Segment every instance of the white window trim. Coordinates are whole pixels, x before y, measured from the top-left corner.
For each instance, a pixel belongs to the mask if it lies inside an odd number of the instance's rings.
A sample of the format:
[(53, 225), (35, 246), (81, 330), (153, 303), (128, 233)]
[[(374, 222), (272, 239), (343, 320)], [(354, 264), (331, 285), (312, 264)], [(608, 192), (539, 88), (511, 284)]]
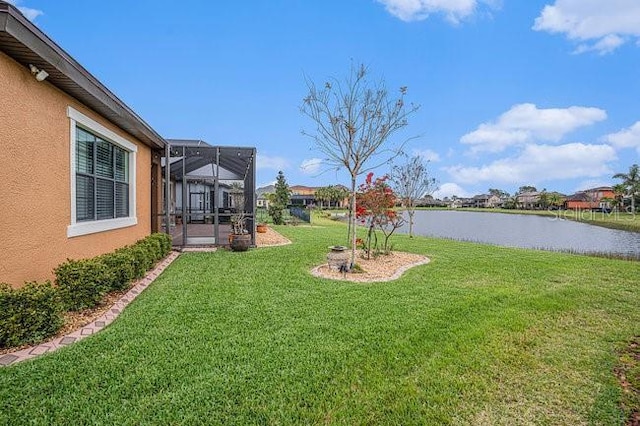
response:
[[(136, 190), (136, 182), (137, 146), (104, 126), (73, 108), (70, 105), (67, 109), (67, 115), (70, 120), (70, 153), (71, 211), (71, 223), (67, 228), (67, 237), (74, 237), (123, 228), (137, 225)], [(83, 222), (76, 222), (76, 129), (79, 126), (124, 149), (129, 152), (129, 217)]]

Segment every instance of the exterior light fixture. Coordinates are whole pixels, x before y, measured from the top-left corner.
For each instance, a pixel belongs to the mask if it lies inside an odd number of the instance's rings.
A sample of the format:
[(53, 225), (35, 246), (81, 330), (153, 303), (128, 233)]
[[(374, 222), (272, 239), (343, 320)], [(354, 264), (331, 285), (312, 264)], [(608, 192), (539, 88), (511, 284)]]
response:
[(38, 69), (35, 65), (31, 64), (29, 66), (31, 73), (35, 76), (36, 80), (40, 82), (45, 80), (49, 75), (45, 70)]

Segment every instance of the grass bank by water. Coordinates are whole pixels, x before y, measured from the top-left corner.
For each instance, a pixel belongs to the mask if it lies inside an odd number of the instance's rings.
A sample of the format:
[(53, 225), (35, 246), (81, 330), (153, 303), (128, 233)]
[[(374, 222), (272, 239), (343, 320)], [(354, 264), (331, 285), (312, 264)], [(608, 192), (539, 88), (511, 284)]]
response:
[(320, 227), (278, 227), (294, 244), (243, 252), (185, 253), (110, 326), (98, 334), (52, 354), (0, 370), (0, 424), (496, 424), (621, 424), (624, 415), (619, 408), (621, 393), (614, 372), (619, 350), (629, 339), (640, 334), (638, 263), (537, 251), (513, 249), (443, 240), (397, 236), (396, 249), (429, 255), (433, 262), (410, 270), (398, 281), (374, 284), (343, 283), (311, 277), (309, 268), (323, 262), (327, 246), (344, 242), (345, 227), (323, 219)]

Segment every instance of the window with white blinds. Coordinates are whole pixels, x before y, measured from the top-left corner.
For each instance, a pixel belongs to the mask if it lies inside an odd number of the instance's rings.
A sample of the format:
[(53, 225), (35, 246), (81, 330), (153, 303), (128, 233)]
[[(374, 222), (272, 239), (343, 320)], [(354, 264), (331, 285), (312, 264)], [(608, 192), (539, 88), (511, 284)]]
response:
[(71, 192), (70, 223), (67, 228), (67, 237), (75, 237), (138, 225), (136, 202), (136, 170), (138, 146), (99, 122), (69, 106), (66, 111), (70, 121), (70, 188)]
[(76, 222), (112, 219), (129, 216), (129, 153), (122, 148), (107, 141), (80, 127), (76, 127)]

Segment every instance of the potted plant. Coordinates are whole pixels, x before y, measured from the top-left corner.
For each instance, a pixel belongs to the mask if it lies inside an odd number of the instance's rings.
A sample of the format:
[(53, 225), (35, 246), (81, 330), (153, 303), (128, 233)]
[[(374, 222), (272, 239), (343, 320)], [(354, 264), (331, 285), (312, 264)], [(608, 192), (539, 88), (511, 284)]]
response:
[(246, 217), (244, 211), (236, 214), (232, 215), (231, 220), (232, 228), (232, 232), (230, 236), (230, 246), (233, 251), (247, 251), (251, 244), (251, 236), (246, 228)]
[(259, 233), (266, 233), (267, 231), (267, 225), (265, 221), (264, 214), (265, 214), (264, 209), (260, 209), (259, 212), (259, 216), (260, 222), (257, 223), (256, 227), (256, 231)]
[(230, 194), (236, 212), (231, 217), (231, 223), (232, 227), (231, 234), (229, 238), (230, 246), (233, 251), (247, 251), (251, 244), (251, 236), (246, 227), (246, 222), (247, 218), (244, 209), (244, 193), (242, 187), (238, 184), (233, 184)]

